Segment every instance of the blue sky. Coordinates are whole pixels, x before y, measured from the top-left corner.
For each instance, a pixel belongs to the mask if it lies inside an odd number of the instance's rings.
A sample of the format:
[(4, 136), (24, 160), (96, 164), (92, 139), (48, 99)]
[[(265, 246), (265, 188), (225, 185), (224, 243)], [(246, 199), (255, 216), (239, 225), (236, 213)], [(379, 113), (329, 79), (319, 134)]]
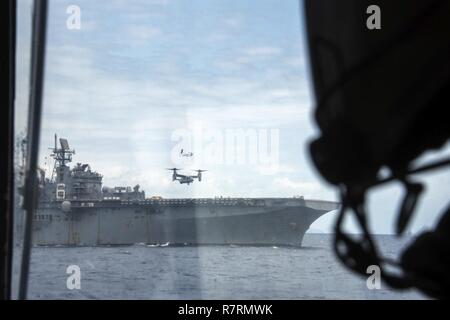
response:
[[(92, 168), (104, 174), (104, 184), (108, 186), (140, 184), (147, 194), (168, 197), (261, 196), (286, 196), (303, 195), (308, 198), (336, 200), (335, 191), (319, 177), (310, 163), (305, 144), (317, 133), (312, 118), (313, 97), (310, 88), (301, 5), (296, 0), (183, 1), (177, 0), (129, 1), (60, 1), (50, 1), (40, 165), (50, 167), (46, 152), (53, 143), (53, 134), (68, 138), (70, 144), (77, 152), (73, 162), (90, 163)], [(277, 171), (260, 163), (229, 164), (207, 163), (195, 155), (194, 163), (179, 158), (174, 164), (173, 151), (177, 146), (171, 135), (181, 130), (192, 132), (200, 127), (224, 133), (228, 130), (276, 130), (279, 134)], [(450, 178), (440, 175), (430, 175), (427, 181), (437, 190), (420, 209), (413, 230), (419, 230), (434, 223), (438, 210), (448, 198)], [(19, 1), (18, 92), (26, 92), (29, 40), (30, 0)], [(377, 215), (373, 218), (374, 232), (387, 233), (392, 231), (392, 217), (400, 190), (393, 187), (373, 195), (370, 206)], [(190, 186), (174, 184), (165, 168), (181, 164), (188, 174), (190, 169), (208, 169), (203, 181)], [(67, 8), (76, 4), (81, 10), (81, 30), (70, 30), (66, 28)], [(329, 231), (336, 214), (328, 214), (314, 224), (312, 228)], [(22, 111), (26, 105), (26, 94), (18, 94), (17, 108)], [(18, 123), (23, 123), (25, 112), (18, 112)]]

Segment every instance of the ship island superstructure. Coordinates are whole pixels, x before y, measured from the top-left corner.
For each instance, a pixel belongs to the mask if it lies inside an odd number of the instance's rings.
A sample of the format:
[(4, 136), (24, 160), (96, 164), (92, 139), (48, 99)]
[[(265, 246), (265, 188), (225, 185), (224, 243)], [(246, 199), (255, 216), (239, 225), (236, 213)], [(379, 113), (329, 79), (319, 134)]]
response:
[(109, 188), (102, 185), (103, 175), (92, 170), (88, 164), (77, 163), (72, 169), (68, 166), (75, 151), (70, 149), (66, 139), (60, 139), (60, 148), (56, 145), (56, 135), (52, 156), (55, 160), (55, 166), (50, 178), (45, 177), (45, 172), (41, 172), (39, 189), (40, 193), (38, 206), (33, 220), (33, 237), (35, 245), (121, 245), (144, 244), (200, 245), (204, 244), (217, 245), (229, 244), (252, 245), (287, 245), (300, 246), (304, 235), (311, 224), (322, 215), (338, 208), (338, 203), (330, 201), (307, 200), (302, 197), (282, 198), (164, 198), (157, 196), (147, 198), (139, 185)]

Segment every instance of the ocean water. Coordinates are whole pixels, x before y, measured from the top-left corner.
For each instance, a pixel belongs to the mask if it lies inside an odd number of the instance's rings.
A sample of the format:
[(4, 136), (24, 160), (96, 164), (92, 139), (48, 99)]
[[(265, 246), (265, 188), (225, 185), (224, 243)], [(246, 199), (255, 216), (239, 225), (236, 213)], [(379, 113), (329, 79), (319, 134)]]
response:
[[(32, 253), (32, 261), (30, 269), (29, 298), (34, 299), (425, 299), (426, 297), (416, 291), (394, 291), (382, 282), (381, 289), (369, 290), (366, 284), (367, 279), (350, 272), (337, 261), (332, 250), (330, 235), (316, 234), (306, 234), (302, 248), (278, 247), (228, 246), (175, 246), (153, 247), (141, 245), (114, 247), (34, 247)], [(407, 243), (408, 239), (399, 240), (393, 236), (375, 236), (383, 253), (394, 258)], [(79, 266), (81, 274), (81, 289), (68, 290), (66, 283), (69, 276), (66, 271), (70, 264)], [(18, 275), (18, 267), (14, 273)]]

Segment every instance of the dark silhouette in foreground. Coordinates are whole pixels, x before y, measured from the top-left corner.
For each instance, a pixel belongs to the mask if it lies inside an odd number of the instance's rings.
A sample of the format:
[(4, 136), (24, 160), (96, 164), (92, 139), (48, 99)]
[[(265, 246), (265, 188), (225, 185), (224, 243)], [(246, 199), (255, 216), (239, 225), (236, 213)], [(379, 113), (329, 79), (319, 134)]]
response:
[[(441, 148), (450, 138), (450, 127), (446, 111), (450, 106), (450, 1), (376, 1), (381, 13), (380, 29), (369, 29), (366, 24), (371, 14), (368, 9), (372, 2), (358, 0), (342, 2), (322, 0), (310, 0), (305, 2), (310, 56), (316, 99), (315, 118), (320, 130), (320, 136), (309, 144), (313, 162), (320, 173), (328, 182), (337, 186), (341, 193), (342, 208), (336, 224), (335, 249), (338, 257), (347, 267), (367, 277), (366, 270), (369, 265), (379, 265), (384, 282), (395, 288), (404, 288), (416, 287), (432, 297), (442, 298), (450, 296), (450, 207), (444, 211), (440, 223), (434, 231), (422, 234), (403, 253), (398, 262), (382, 258), (370, 234), (365, 207), (366, 194), (375, 186), (395, 180), (403, 185), (405, 193), (397, 218), (396, 227), (397, 234), (401, 235), (406, 229), (425, 186), (413, 179), (415, 174), (449, 165), (450, 159), (444, 159), (418, 168), (413, 162), (426, 151)], [(360, 239), (354, 239), (342, 231), (343, 218), (348, 214), (354, 214), (363, 234)], [(387, 168), (391, 175), (387, 178), (380, 178), (379, 172)], [(390, 267), (398, 268), (395, 273)]]

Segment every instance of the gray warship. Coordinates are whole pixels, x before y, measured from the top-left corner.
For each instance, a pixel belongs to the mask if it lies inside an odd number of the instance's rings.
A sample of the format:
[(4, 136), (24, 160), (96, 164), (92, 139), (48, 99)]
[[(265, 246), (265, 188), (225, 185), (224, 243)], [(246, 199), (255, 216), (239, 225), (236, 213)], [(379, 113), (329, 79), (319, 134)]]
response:
[(325, 213), (338, 208), (338, 203), (329, 201), (307, 200), (302, 197), (282, 198), (177, 198), (147, 197), (138, 185), (132, 187), (102, 187), (102, 175), (92, 170), (88, 164), (77, 163), (73, 168), (69, 167), (74, 151), (70, 149), (67, 139), (59, 139), (60, 148), (57, 144), (55, 134), (55, 144), (51, 156), (55, 161), (54, 169), (50, 178), (45, 176), (45, 171), (41, 170), (39, 177), (39, 198), (33, 221), (33, 244), (38, 245), (98, 246), (105, 245), (131, 245), (135, 244), (158, 245), (221, 245), (227, 244), (246, 245), (272, 245), (301, 246), (304, 234), (312, 223)]

